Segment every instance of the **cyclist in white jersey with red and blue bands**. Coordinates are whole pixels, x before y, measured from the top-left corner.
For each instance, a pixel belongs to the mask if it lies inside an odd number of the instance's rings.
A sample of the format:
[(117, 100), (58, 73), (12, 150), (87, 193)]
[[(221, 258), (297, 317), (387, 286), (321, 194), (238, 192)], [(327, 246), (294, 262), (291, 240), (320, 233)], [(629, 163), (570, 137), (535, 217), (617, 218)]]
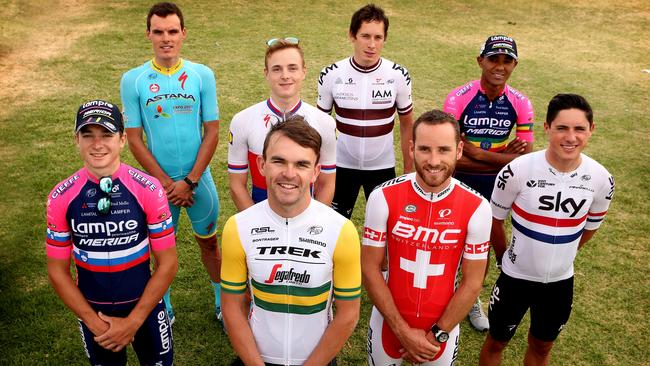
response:
[[(209, 166), (218, 142), (219, 120), (215, 79), (213, 72), (206, 66), (180, 58), (180, 51), (186, 32), (181, 10), (174, 3), (158, 3), (151, 7), (147, 17), (147, 35), (153, 46), (154, 58), (140, 66), (130, 70), (123, 75), (120, 87), (130, 149), (136, 159), (148, 173), (156, 177), (167, 191), (174, 224), (178, 225), (180, 210), (184, 206), (190, 219), (195, 238), (200, 248), (201, 258), (213, 286), (216, 315), (220, 319), (220, 257), (217, 242), (217, 222), (219, 210), (219, 199)], [(165, 300), (171, 318), (175, 319), (168, 291)], [(148, 138), (145, 145), (143, 131)]]
[[(132, 343), (141, 364), (173, 365), (173, 353), (171, 327), (161, 297), (175, 275), (177, 266), (173, 226), (165, 192), (156, 179), (120, 162), (119, 154), (126, 142), (120, 110), (110, 103), (97, 100), (83, 104), (79, 109), (76, 122), (76, 140), (84, 164), (83, 168), (55, 186), (48, 197), (46, 249), (50, 281), (61, 299), (79, 317), (79, 326), (85, 351), (91, 365), (125, 365), (127, 361), (125, 345)], [(155, 258), (158, 265), (152, 277), (150, 266), (151, 253)], [(76, 267), (76, 284), (70, 272), (71, 256)]]
[(387, 35), (389, 22), (382, 9), (371, 4), (363, 7), (353, 14), (350, 25), (349, 38), (354, 47), (354, 55), (322, 69), (318, 82), (318, 108), (327, 113), (335, 112), (338, 132), (336, 189), (332, 206), (336, 211), (350, 218), (361, 186), (363, 186), (366, 200), (374, 188), (385, 181), (395, 177), (395, 159), (393, 141), (394, 115), (398, 113), (400, 124), (401, 147), (405, 172), (412, 172), (412, 162), (408, 152), (408, 143), (411, 138), (413, 119), (413, 104), (411, 94), (411, 79), (408, 71), (403, 67), (380, 56)]
[[(369, 365), (400, 365), (403, 359), (427, 365), (453, 365), (458, 352), (459, 322), (463, 319), (480, 290), (489, 250), (490, 221), (491, 213), (489, 203), (477, 193), (451, 177), (455, 163), (463, 152), (458, 125), (453, 116), (436, 110), (424, 114), (414, 123), (412, 151), (416, 172), (396, 178), (383, 184), (373, 191), (367, 203), (362, 253), (362, 269), (365, 287), (374, 304), (368, 335)], [(381, 264), (387, 252), (388, 259), (388, 273), (386, 281), (381, 272)], [(456, 290), (455, 283), (462, 257), (462, 280)]]
[[(493, 226), (492, 242), (498, 263), (502, 263), (502, 272), (493, 289), (489, 309), (490, 330), (481, 353), (480, 365), (500, 365), (503, 350), (514, 335), (518, 325), (527, 310), (531, 308), (531, 323), (525, 360), (527, 364), (548, 364), (553, 343), (568, 320), (572, 308), (573, 286), (573, 263), (578, 250), (592, 237), (603, 221), (614, 193), (614, 179), (603, 166), (582, 153), (594, 128), (592, 109), (584, 98), (573, 94), (558, 94), (550, 102), (544, 127), (549, 141), (547, 149), (517, 158), (500, 171), (492, 196)], [(511, 212), (512, 234), (507, 251), (504, 222)]]
[[(293, 115), (300, 115), (318, 131), (322, 139), (320, 155), (321, 172), (314, 186), (314, 198), (329, 206), (333, 198), (336, 168), (336, 126), (332, 117), (303, 101), (300, 96), (301, 86), (306, 74), (303, 52), (296, 37), (270, 39), (267, 43), (264, 74), (270, 88), (270, 98), (245, 109), (234, 116), (230, 125), (230, 135), (228, 151), (228, 170), (231, 196), (238, 210), (241, 211), (267, 198), (265, 179), (261, 174), (257, 165), (257, 157), (262, 155), (264, 139), (272, 126)], [(250, 194), (247, 188), (248, 174), (250, 171), (252, 187)]]

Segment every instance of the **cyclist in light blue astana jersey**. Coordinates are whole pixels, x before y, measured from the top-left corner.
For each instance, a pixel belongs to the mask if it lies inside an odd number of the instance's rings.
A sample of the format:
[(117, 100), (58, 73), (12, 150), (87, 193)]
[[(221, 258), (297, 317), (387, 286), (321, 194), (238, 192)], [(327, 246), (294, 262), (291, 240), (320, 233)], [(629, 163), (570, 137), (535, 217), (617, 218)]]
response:
[[(158, 179), (167, 192), (174, 224), (177, 227), (181, 207), (185, 207), (192, 224), (195, 237), (201, 249), (202, 261), (210, 277), (214, 289), (217, 318), (220, 318), (220, 270), (221, 260), (216, 237), (219, 201), (215, 185), (208, 165), (218, 144), (219, 118), (214, 74), (208, 67), (180, 58), (180, 51), (186, 32), (181, 11), (174, 3), (157, 3), (150, 9), (147, 19), (147, 37), (152, 43), (155, 58), (123, 74), (121, 82), (121, 94), (126, 122), (126, 132), (131, 152), (146, 171)], [(164, 298), (170, 318), (174, 319), (168, 291)], [(147, 137), (146, 145), (143, 138), (143, 130)]]

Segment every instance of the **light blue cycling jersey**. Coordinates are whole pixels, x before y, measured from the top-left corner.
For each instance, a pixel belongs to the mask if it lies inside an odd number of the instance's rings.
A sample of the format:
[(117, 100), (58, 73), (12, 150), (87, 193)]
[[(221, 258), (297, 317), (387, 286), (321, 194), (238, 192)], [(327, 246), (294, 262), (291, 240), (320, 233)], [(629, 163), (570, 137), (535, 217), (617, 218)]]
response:
[[(167, 175), (174, 180), (183, 179), (194, 166), (202, 139), (202, 123), (219, 119), (215, 77), (212, 71), (204, 65), (181, 59), (177, 65), (170, 68), (158, 66), (153, 59), (125, 73), (122, 78), (120, 88), (126, 123), (126, 128), (144, 128), (147, 138), (147, 147)], [(210, 172), (208, 166), (205, 172)]]

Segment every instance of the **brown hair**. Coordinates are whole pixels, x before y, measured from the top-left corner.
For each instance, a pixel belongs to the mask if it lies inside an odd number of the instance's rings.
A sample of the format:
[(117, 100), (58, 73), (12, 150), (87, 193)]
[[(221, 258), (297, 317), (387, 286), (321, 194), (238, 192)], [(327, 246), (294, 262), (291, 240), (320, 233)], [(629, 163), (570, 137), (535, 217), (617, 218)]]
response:
[(419, 125), (423, 123), (431, 126), (436, 125), (440, 125), (445, 123), (449, 123), (453, 126), (455, 133), (455, 138), (457, 145), (460, 141), (460, 130), (458, 121), (450, 114), (444, 112), (440, 110), (434, 110), (428, 111), (424, 113), (414, 122), (413, 127), (413, 143), (416, 139), (416, 130)]
[(304, 53), (302, 49), (299, 44), (291, 43), (288, 42), (283, 39), (279, 39), (271, 46), (267, 47), (265, 55), (265, 69), (269, 68), (268, 67), (268, 60), (273, 53), (286, 49), (293, 48), (299, 52), (302, 62), (303, 69), (305, 66)]
[(184, 19), (181, 11), (179, 7), (175, 3), (167, 2), (161, 2), (155, 4), (151, 7), (147, 16), (147, 31), (151, 30), (150, 29), (151, 23), (151, 18), (155, 15), (163, 18), (174, 14), (178, 16), (180, 21), (181, 29), (184, 29)]
[(272, 126), (266, 136), (263, 147), (263, 158), (266, 159), (266, 152), (272, 136), (276, 134), (280, 134), (287, 137), (302, 147), (312, 149), (316, 155), (316, 163), (318, 163), (320, 156), (320, 151), (322, 143), (322, 139), (319, 133), (312, 127), (308, 124), (304, 117), (298, 115), (294, 115), (283, 121), (279, 122)]

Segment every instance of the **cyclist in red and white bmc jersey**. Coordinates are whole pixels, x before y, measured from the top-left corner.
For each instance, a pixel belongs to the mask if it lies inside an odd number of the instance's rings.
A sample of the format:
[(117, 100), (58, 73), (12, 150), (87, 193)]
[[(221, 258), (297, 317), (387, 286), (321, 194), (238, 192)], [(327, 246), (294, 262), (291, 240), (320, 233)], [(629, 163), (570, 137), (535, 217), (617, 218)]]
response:
[[(503, 350), (514, 335), (521, 320), (530, 307), (531, 313), (526, 364), (548, 364), (553, 343), (568, 320), (572, 308), (573, 288), (573, 262), (579, 249), (592, 237), (603, 221), (614, 193), (614, 179), (604, 167), (581, 152), (585, 148), (594, 128), (592, 109), (583, 97), (572, 94), (558, 94), (550, 101), (544, 126), (549, 142), (547, 149), (519, 157), (503, 168), (498, 175), (492, 197), (493, 225), (491, 238), (497, 262), (502, 264), (502, 271), (493, 288), (488, 313), (490, 328), (480, 356), (480, 365), (500, 365)], [(507, 250), (504, 221), (511, 213), (512, 235)]]
[[(477, 193), (451, 177), (456, 160), (462, 153), (462, 143), (454, 117), (440, 111), (432, 111), (424, 114), (415, 122), (412, 149), (416, 172), (399, 177), (385, 183), (373, 191), (367, 204), (362, 253), (362, 269), (367, 290), (374, 303), (368, 337), (369, 365), (400, 365), (404, 357), (410, 361), (430, 365), (452, 365), (458, 352), (459, 323), (466, 314), (481, 288), (483, 274), (488, 257), (491, 212), (488, 202)], [(381, 274), (381, 263), (386, 252), (388, 256), (388, 275), (385, 282)], [(454, 285), (462, 258), (462, 277), (458, 290)]]
[(333, 108), (336, 115), (336, 124), (339, 132), (337, 146), (337, 168), (336, 187), (332, 206), (336, 211), (350, 218), (361, 186), (363, 186), (366, 200), (373, 188), (385, 181), (395, 177), (395, 161), (393, 139), (394, 117), (396, 110), (400, 121), (401, 145), (405, 172), (412, 171), (412, 162), (408, 152), (408, 145), (411, 135), (413, 120), (412, 114), (411, 81), (410, 75), (404, 67), (381, 57), (381, 52), (387, 35), (388, 21), (383, 10), (372, 5), (368, 5), (356, 11), (352, 18), (349, 33), (349, 37), (354, 47), (354, 55), (322, 69), (318, 82), (318, 108), (330, 114)]

